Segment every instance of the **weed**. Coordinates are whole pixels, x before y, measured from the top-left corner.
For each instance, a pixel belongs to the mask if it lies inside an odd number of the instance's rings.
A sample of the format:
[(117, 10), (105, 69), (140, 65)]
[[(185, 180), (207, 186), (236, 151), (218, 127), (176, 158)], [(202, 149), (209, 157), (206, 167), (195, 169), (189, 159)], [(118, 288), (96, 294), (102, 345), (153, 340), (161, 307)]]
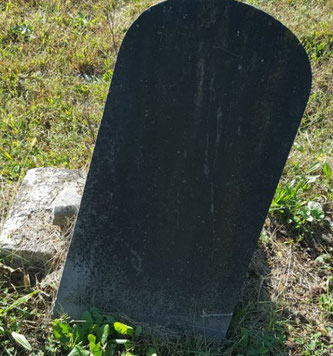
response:
[[(24, 306), (29, 300), (32, 296), (38, 293), (38, 291), (34, 291), (19, 298), (17, 294), (13, 294), (12, 298), (4, 298), (0, 303), (0, 342), (4, 349), (8, 354), (15, 350), (15, 344), (20, 345), (23, 349), (31, 351), (32, 349), (31, 345), (23, 334), (19, 333), (20, 329), (20, 319), (27, 318), (30, 314), (29, 310)], [(5, 289), (3, 294), (8, 295), (9, 293), (8, 289)]]
[(88, 15), (84, 15), (80, 10), (76, 16), (71, 15), (73, 26), (78, 29), (80, 34), (82, 34), (84, 30), (88, 29), (93, 27), (97, 20), (96, 18), (92, 18), (92, 16)]
[(8, 37), (14, 41), (22, 41), (27, 42), (36, 37), (33, 35), (34, 31), (32, 26), (28, 24), (24, 23), (13, 26), (9, 29)]
[[(306, 236), (310, 235), (314, 232), (313, 225), (324, 224), (325, 214), (322, 203), (319, 196), (316, 200), (310, 200), (308, 193), (313, 185), (314, 185), (321, 176), (318, 174), (312, 174), (320, 168), (320, 164), (316, 163), (306, 172), (300, 175), (296, 175), (294, 179), (289, 182), (281, 183), (278, 186), (270, 208), (270, 213), (272, 216), (277, 215), (283, 219), (285, 225), (289, 227), (299, 239), (302, 239)], [(330, 171), (327, 165), (323, 165), (322, 170), (327, 172), (328, 176)]]
[(311, 58), (315, 60), (319, 60), (327, 59), (330, 57), (333, 46), (333, 33), (326, 33), (323, 31), (317, 31), (310, 35), (311, 36), (306, 36), (301, 39), (302, 44)]
[(332, 350), (332, 345), (327, 345), (327, 337), (320, 332), (314, 332), (316, 333), (311, 333), (309, 338), (305, 338), (299, 337), (295, 340), (296, 344), (300, 345), (305, 348), (302, 354), (304, 356), (322, 356), (327, 354), (328, 349)]
[[(139, 336), (141, 332), (141, 327), (135, 329), (125, 324), (116, 321), (111, 317), (101, 312), (97, 308), (93, 308), (89, 311), (85, 311), (82, 315), (81, 320), (71, 323), (66, 319), (61, 320), (57, 319), (53, 321), (53, 332), (55, 337), (59, 342), (64, 351), (70, 351), (70, 355), (103, 356), (112, 355), (116, 353), (121, 353), (121, 355), (129, 356), (134, 355), (134, 347), (133, 340)], [(149, 348), (145, 354), (151, 356), (156, 353), (155, 349)]]
[(326, 293), (320, 296), (319, 303), (319, 307), (324, 310), (325, 310), (333, 316), (333, 286), (332, 288), (333, 281), (333, 277), (331, 276), (327, 279), (326, 284)]

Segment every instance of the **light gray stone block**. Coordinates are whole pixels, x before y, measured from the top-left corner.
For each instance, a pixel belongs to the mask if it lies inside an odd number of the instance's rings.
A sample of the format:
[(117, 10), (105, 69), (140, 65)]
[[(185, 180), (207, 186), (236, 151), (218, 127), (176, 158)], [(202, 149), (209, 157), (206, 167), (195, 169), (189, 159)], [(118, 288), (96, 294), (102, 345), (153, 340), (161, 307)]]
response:
[(0, 254), (12, 256), (13, 260), (25, 265), (46, 264), (60, 251), (64, 249), (67, 241), (64, 241), (63, 234), (60, 227), (66, 221), (66, 217), (71, 217), (76, 214), (79, 206), (85, 180), (85, 178), (80, 171), (52, 168), (36, 168), (28, 171), (22, 182), (13, 205), (10, 211), (2, 232), (0, 236)]

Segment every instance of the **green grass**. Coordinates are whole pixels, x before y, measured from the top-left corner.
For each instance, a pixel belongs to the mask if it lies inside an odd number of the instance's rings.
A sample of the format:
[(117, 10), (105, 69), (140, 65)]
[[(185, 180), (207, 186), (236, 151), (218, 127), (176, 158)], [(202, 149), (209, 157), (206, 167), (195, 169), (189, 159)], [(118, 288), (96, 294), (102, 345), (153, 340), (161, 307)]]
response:
[[(313, 72), (313, 86), (308, 106), (274, 199), (249, 271), (249, 275), (226, 342), (221, 345), (211, 345), (206, 340), (186, 338), (167, 339), (141, 338), (135, 349), (143, 353), (151, 346), (161, 355), (328, 355), (333, 354), (333, 237), (332, 233), (333, 201), (333, 6), (333, 0), (251, 0), (247, 2), (267, 11), (293, 30), (305, 47), (310, 58)], [(87, 170), (93, 149), (118, 49), (126, 30), (135, 17), (153, 2), (146, 0), (87, 0), (75, 1), (54, 0), (10, 1), (0, 1), (0, 216), (2, 224), (19, 183), (29, 168), (51, 166)], [(30, 355), (61, 355), (60, 347), (53, 335), (50, 320), (45, 316), (50, 309), (55, 292), (51, 286), (39, 284), (44, 272), (33, 270), (14, 270), (0, 264), (0, 355), (23, 355), (29, 353), (15, 339), (13, 332), (24, 335), (31, 346)]]

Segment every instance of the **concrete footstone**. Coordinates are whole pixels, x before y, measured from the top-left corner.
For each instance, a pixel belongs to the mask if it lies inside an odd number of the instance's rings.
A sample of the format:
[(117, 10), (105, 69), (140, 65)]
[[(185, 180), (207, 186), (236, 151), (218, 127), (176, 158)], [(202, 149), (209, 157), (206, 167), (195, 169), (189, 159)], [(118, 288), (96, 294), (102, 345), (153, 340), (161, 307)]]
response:
[(52, 168), (35, 168), (28, 171), (19, 189), (0, 236), (0, 255), (5, 255), (10, 258), (14, 264), (27, 265), (31, 266), (36, 265), (44, 265), (50, 263), (55, 256), (65, 250), (69, 240), (64, 238), (65, 234), (63, 233), (62, 228), (68, 220), (74, 217), (78, 211), (85, 181), (85, 176), (82, 172), (75, 170)]

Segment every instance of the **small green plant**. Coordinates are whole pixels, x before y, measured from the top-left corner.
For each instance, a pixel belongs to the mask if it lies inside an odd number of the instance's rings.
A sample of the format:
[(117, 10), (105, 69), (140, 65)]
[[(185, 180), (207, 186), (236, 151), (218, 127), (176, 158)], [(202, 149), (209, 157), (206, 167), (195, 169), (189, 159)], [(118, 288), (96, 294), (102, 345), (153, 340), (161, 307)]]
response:
[[(78, 355), (87, 356), (105, 356), (119, 354), (126, 356), (134, 356), (134, 341), (139, 336), (142, 331), (140, 327), (135, 328), (114, 320), (112, 317), (101, 312), (95, 308), (91, 308), (91, 310), (83, 312), (81, 320), (69, 323), (68, 319), (56, 319), (53, 323), (53, 332), (54, 336), (59, 343), (63, 350), (69, 352), (67, 356), (74, 356)], [(150, 347), (145, 354), (148, 356), (157, 355), (156, 351)]]
[[(309, 335), (311, 336), (307, 339), (306, 339), (299, 337), (295, 339), (295, 343), (302, 346), (304, 350), (302, 354), (302, 355), (307, 356), (320, 356), (328, 354), (327, 352), (326, 354), (327, 349), (325, 341), (325, 336), (320, 332), (316, 332)], [(331, 348), (331, 346), (328, 347)]]
[(28, 42), (30, 40), (34, 38), (34, 34), (33, 36), (34, 31), (32, 26), (25, 23), (21, 23), (23, 24), (18, 24), (12, 27), (9, 31), (9, 37), (16, 41), (20, 40), (18, 39), (23, 39), (24, 42)]
[(319, 202), (311, 201), (309, 201), (306, 205), (301, 207), (299, 210), (297, 218), (296, 222), (298, 221), (303, 222), (308, 221), (306, 222), (321, 221), (324, 219), (325, 215), (321, 205)]
[[(270, 214), (280, 216), (289, 227), (291, 231), (296, 232), (300, 238), (311, 232), (312, 224), (324, 222), (325, 214), (322, 204), (314, 196), (310, 201), (308, 192), (315, 183), (319, 179), (319, 175), (301, 175), (295, 177), (291, 182), (281, 183), (278, 186), (270, 208)], [(317, 163), (306, 173), (311, 173), (321, 167)], [(325, 170), (329, 177), (329, 167), (324, 165), (322, 169)]]
[(325, 310), (330, 313), (333, 313), (333, 293), (331, 284), (333, 283), (333, 277), (329, 277), (326, 282), (326, 293), (320, 296), (319, 301), (319, 307), (323, 310)]
[(72, 16), (72, 20), (74, 27), (82, 31), (93, 26), (96, 23), (97, 19), (95, 19), (88, 15), (86, 15), (79, 11), (76, 16)]
[[(0, 342), (2, 346), (7, 354), (11, 355), (11, 351), (14, 351), (16, 345), (20, 345), (24, 349), (30, 351), (33, 349), (29, 342), (26, 338), (20, 331), (20, 326), (18, 320), (19, 314), (23, 315), (30, 314), (26, 307), (22, 307), (31, 297), (40, 291), (34, 291), (17, 299), (13, 301), (6, 297), (1, 300), (0, 307)], [(4, 292), (5, 296), (9, 294), (5, 288)]]
[(306, 50), (309, 55), (313, 60), (326, 59), (331, 55), (333, 44), (333, 39), (330, 33), (323, 31), (315, 31), (315, 32), (302, 38), (302, 42)]

